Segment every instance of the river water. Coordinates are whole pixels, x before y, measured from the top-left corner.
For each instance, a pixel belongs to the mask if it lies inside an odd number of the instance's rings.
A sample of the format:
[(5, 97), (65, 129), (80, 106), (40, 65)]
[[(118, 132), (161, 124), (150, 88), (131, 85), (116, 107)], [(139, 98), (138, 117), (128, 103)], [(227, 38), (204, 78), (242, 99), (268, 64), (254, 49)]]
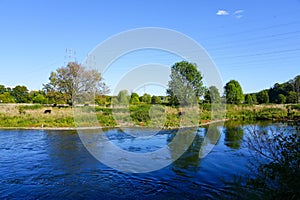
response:
[[(93, 157), (84, 146), (76, 131), (30, 130), (0, 130), (0, 199), (96, 199), (193, 199), (197, 198), (214, 199), (227, 192), (228, 187), (223, 181), (230, 181), (239, 176), (244, 177), (252, 174), (247, 166), (250, 154), (245, 144), (245, 139), (249, 125), (240, 126), (236, 125), (220, 126), (215, 125), (215, 129), (220, 136), (216, 139), (216, 144), (207, 156), (201, 158), (201, 146), (206, 145), (204, 141), (206, 129), (200, 128), (194, 132), (194, 140), (188, 149), (179, 159), (167, 166), (155, 171), (144, 173), (132, 173), (119, 171), (103, 164)], [(125, 130), (115, 129), (108, 129), (101, 133), (97, 131), (89, 131), (85, 134), (105, 134), (117, 146), (126, 151), (142, 153), (155, 151), (170, 143), (176, 134), (176, 130), (164, 130), (151, 137), (136, 138), (126, 132), (144, 132), (150, 129), (136, 129)], [(185, 141), (184, 135), (173, 148), (182, 146)], [(108, 152), (113, 156), (113, 152)]]

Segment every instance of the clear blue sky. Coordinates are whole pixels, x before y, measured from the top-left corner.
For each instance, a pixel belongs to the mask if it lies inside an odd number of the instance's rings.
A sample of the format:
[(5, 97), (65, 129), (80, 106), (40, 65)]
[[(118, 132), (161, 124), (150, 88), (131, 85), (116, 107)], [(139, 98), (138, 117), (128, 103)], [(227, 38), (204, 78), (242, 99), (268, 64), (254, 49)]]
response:
[[(66, 48), (73, 48), (76, 52), (76, 58), (80, 63), (94, 47), (109, 37), (120, 32), (135, 28), (148, 27), (159, 27), (173, 29), (189, 36), (194, 39), (206, 49), (216, 64), (225, 83), (232, 79), (236, 79), (240, 82), (245, 93), (258, 91), (262, 89), (271, 87), (275, 82), (284, 82), (300, 74), (300, 0), (285, 1), (281, 0), (205, 0), (185, 1), (163, 0), (126, 1), (118, 0), (93, 1), (51, 0), (40, 1), (34, 0), (0, 0), (0, 63), (1, 67), (0, 84), (13, 87), (17, 85), (25, 85), (30, 89), (41, 89), (43, 83), (47, 83), (50, 72), (62, 66), (67, 61), (65, 52)], [(108, 85), (114, 85), (117, 78), (111, 73), (104, 77)], [(163, 64), (172, 64), (173, 60)], [(118, 71), (122, 71), (121, 65)]]

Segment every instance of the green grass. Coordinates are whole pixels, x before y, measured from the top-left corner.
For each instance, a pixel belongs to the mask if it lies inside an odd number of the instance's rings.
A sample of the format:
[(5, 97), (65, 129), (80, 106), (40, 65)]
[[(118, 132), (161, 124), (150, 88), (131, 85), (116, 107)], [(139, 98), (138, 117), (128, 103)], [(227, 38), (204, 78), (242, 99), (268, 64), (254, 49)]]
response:
[(33, 105), (23, 105), (19, 106), (19, 110), (21, 107), (21, 109), (28, 110), (35, 110), (43, 108), (43, 106), (39, 104), (35, 104)]
[[(133, 105), (126, 107), (111, 108), (105, 107), (96, 107), (88, 106), (80, 108), (81, 113), (74, 123), (73, 109), (69, 108), (64, 109), (44, 107), (38, 104), (34, 105), (19, 105), (11, 106), (2, 104), (0, 107), (0, 127), (65, 127), (88, 126), (117, 127), (115, 126), (136, 126), (172, 128), (182, 126), (188, 126), (203, 123), (212, 120), (225, 119), (223, 118), (244, 121), (267, 120), (300, 120), (300, 106), (299, 105), (237, 105), (226, 105), (226, 113), (223, 112), (221, 105), (216, 105), (212, 114), (211, 104), (204, 104), (199, 106), (199, 113), (195, 112), (196, 108), (188, 110), (182, 108), (172, 107), (164, 105), (153, 105), (149, 104)], [(51, 114), (44, 114), (44, 109), (52, 109)]]

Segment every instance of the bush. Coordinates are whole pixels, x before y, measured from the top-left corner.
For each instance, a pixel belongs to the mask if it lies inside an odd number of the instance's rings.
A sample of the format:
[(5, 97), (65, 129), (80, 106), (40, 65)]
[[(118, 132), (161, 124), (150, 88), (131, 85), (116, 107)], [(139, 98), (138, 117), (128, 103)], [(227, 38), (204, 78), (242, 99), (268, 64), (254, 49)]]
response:
[(281, 108), (265, 108), (260, 111), (259, 111), (257, 115), (257, 119), (281, 119), (287, 117), (287, 111)]
[(290, 108), (295, 110), (299, 110), (300, 112), (300, 104), (295, 104), (297, 105), (290, 105)]
[(133, 120), (137, 123), (143, 122), (147, 124), (148, 123), (150, 122), (149, 109), (150, 111), (150, 105), (148, 105), (144, 104), (146, 105), (136, 106), (132, 106), (130, 109), (130, 115)]
[(263, 199), (300, 199), (300, 158), (300, 138), (296, 130), (277, 128), (276, 129), (264, 130), (249, 130), (250, 136), (247, 142), (248, 148), (254, 152), (254, 157), (255, 161), (252, 166), (256, 172), (256, 177), (249, 180), (247, 185), (254, 190), (262, 192)]

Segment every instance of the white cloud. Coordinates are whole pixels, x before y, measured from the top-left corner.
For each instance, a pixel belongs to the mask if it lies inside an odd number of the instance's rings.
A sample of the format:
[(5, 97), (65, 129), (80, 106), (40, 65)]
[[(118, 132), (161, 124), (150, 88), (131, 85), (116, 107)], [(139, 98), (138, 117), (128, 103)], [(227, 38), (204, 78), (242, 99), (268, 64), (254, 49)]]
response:
[(216, 14), (217, 15), (221, 16), (228, 15), (229, 15), (229, 12), (225, 10), (218, 10)]
[(234, 15), (238, 15), (244, 12), (244, 10), (236, 10), (234, 13)]
[(243, 17), (244, 10), (237, 10), (232, 14), (238, 19), (239, 19)]

